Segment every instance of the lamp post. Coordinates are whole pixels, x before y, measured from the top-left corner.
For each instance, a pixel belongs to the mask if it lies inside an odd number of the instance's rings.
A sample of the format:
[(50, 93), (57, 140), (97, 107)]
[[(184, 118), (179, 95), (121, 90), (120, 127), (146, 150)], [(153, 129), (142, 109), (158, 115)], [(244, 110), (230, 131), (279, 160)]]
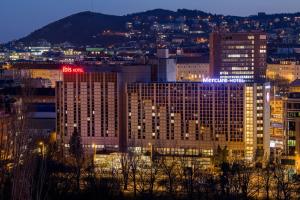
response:
[(93, 152), (93, 164), (96, 164), (94, 163), (95, 161), (96, 149), (96, 145), (94, 143), (92, 144)]
[(40, 147), (41, 145), (41, 151), (42, 157), (44, 160), (44, 145), (45, 147), (44, 142), (40, 141), (42, 142), (39, 142)]
[(298, 152), (299, 151), (295, 151), (295, 163), (296, 173), (299, 174), (300, 172), (300, 156)]
[(148, 144), (150, 148), (150, 156), (152, 162), (153, 160), (153, 147), (152, 143), (148, 143)]

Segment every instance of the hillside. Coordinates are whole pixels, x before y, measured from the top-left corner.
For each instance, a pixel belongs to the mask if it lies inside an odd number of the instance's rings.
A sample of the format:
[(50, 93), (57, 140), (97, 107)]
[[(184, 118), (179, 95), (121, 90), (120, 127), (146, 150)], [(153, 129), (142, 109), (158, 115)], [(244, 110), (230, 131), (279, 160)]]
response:
[[(287, 21), (295, 17), (299, 17), (300, 13), (288, 14), (255, 15), (247, 17), (229, 16), (217, 15), (196, 10), (181, 9), (174, 11), (158, 9), (148, 11), (130, 14), (122, 16), (118, 16), (89, 12), (83, 12), (72, 15), (47, 25), (23, 38), (18, 41), (27, 44), (35, 44), (39, 41), (45, 41), (56, 44), (68, 42), (77, 46), (91, 45), (96, 46), (107, 46), (119, 44), (126, 44), (126, 42), (155, 41), (156, 36), (156, 32), (151, 32), (151, 28), (154, 23), (165, 24), (174, 24), (182, 23), (182, 18), (187, 25), (197, 30), (202, 30), (206, 36), (217, 26), (221, 26), (233, 31), (263, 30), (269, 33), (276, 32), (276, 29), (285, 29), (299, 31), (298, 21), (296, 25), (293, 20)], [(126, 26), (126, 22), (131, 22), (135, 31), (134, 35), (128, 36)], [(167, 33), (170, 39), (174, 35), (172, 31)], [(184, 36), (190, 37), (188, 34)]]
[(58, 43), (69, 42), (78, 45), (93, 44), (97, 44), (97, 43), (105, 45), (116, 42), (119, 40), (123, 40), (123, 37), (113, 36), (103, 36), (102, 33), (105, 30), (120, 31), (124, 31), (126, 21), (126, 17), (107, 15), (89, 12), (83, 12), (76, 14), (72, 15), (50, 24), (32, 33), (24, 38), (20, 39), (20, 41), (26, 43), (26, 44), (33, 43), (39, 40), (45, 40), (51, 43)]

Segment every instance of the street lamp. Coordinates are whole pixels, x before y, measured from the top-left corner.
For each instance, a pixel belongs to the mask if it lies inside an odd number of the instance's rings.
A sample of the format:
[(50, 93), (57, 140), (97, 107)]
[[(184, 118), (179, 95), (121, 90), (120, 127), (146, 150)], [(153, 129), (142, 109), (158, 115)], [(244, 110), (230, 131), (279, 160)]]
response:
[(150, 148), (150, 156), (152, 162), (153, 160), (153, 147), (152, 143), (148, 143), (148, 144)]
[(39, 142), (39, 146), (41, 146), (41, 151), (42, 157), (44, 160), (44, 145), (45, 147), (44, 142), (40, 141), (42, 142)]
[(296, 173), (299, 174), (300, 172), (300, 156), (298, 152), (299, 151), (295, 151), (295, 161)]
[(92, 146), (93, 150), (93, 164), (95, 160), (96, 150), (96, 146), (93, 142)]

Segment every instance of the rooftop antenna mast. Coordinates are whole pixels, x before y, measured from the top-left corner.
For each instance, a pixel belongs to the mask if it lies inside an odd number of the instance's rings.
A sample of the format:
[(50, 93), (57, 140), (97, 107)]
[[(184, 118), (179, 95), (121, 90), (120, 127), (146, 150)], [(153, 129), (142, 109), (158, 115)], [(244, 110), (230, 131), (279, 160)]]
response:
[(90, 4), (91, 2), (91, 12), (94, 12), (94, 2), (95, 1), (91, 0)]

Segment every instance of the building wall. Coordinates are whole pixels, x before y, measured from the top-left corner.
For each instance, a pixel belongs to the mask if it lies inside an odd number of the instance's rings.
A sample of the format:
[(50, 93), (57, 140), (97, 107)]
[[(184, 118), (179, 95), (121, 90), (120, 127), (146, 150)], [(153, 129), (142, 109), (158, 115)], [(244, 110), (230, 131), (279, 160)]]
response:
[(300, 132), (296, 130), (299, 125), (296, 124), (299, 123), (300, 113), (300, 93), (291, 93), (293, 94), (289, 94), (289, 97), (286, 102), (286, 108), (285, 106), (286, 112), (285, 118), (286, 138), (286, 155), (291, 156), (295, 156), (297, 152), (298, 151), (296, 150), (300, 148), (299, 139), (300, 141)]
[(213, 32), (210, 37), (210, 65), (212, 74), (215, 78), (238, 79), (244, 79), (250, 82), (261, 80), (264, 80), (266, 75), (266, 46), (267, 42), (265, 33), (254, 32), (248, 33), (233, 33)]
[(285, 137), (286, 141), (285, 142), (285, 153), (286, 157), (284, 159), (289, 165), (293, 165), (299, 174), (300, 170), (300, 153), (299, 155), (300, 149), (300, 93), (290, 93), (286, 101), (285, 106), (286, 113), (285, 114)]
[(204, 80), (205, 79), (210, 77), (209, 66), (210, 68), (209, 63), (177, 63), (176, 72), (176, 80), (179, 81), (195, 81), (200, 82)]
[(283, 150), (284, 138), (284, 132), (285, 134), (284, 125), (284, 115), (285, 109), (284, 102), (283, 98), (279, 97), (272, 97), (270, 105), (271, 107), (270, 132), (271, 142), (270, 144), (271, 148), (274, 148)]
[(167, 154), (171, 153), (201, 155), (212, 155), (218, 146), (224, 147), (227, 146), (230, 151), (230, 155), (235, 158), (243, 158), (252, 160), (256, 154), (257, 150), (263, 150), (261, 157), (268, 156), (269, 152), (267, 145), (269, 130), (265, 131), (265, 123), (269, 123), (268, 118), (269, 113), (264, 110), (269, 104), (264, 95), (265, 87), (254, 84), (250, 85), (244, 84), (220, 84), (190, 83), (134, 83), (127, 86), (127, 143), (129, 148), (142, 149), (146, 149), (153, 146), (161, 152)]
[(119, 150), (119, 124), (119, 78), (117, 73), (105, 72), (92, 72), (94, 73), (87, 72), (85, 73), (77, 73), (64, 74), (64, 81), (58, 83), (56, 90), (57, 90), (57, 131), (61, 138), (62, 144), (68, 147), (70, 138), (75, 129), (80, 133), (84, 147), (88, 150), (92, 151), (95, 146), (96, 149)]
[(295, 80), (300, 78), (300, 65), (299, 65), (294, 62), (289, 62), (285, 61), (278, 64), (268, 64), (267, 67), (267, 78), (273, 80), (277, 79), (278, 78), (286, 79), (287, 81), (291, 82)]
[(10, 138), (11, 134), (10, 135), (11, 127), (11, 117), (8, 115), (2, 115), (1, 113), (0, 120), (0, 161), (3, 160), (10, 159), (12, 155), (13, 149), (12, 138)]
[(62, 71), (59, 69), (30, 69), (29, 72), (30, 73), (32, 78), (39, 78), (46, 79), (50, 80), (51, 84), (51, 87), (54, 88), (57, 81), (61, 81), (63, 77)]

